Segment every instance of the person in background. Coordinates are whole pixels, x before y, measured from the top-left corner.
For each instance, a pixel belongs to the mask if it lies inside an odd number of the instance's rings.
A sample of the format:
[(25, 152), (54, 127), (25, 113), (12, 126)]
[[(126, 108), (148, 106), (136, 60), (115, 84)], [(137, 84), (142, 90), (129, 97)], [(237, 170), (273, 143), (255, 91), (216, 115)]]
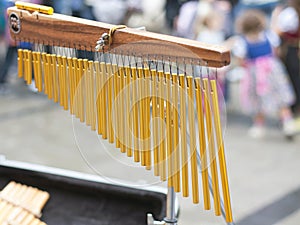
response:
[(296, 131), (296, 127), (290, 107), (294, 102), (295, 98), (294, 93), (287, 75), (285, 68), (279, 59), (273, 54), (273, 49), (278, 46), (280, 41), (277, 35), (268, 31), (266, 25), (267, 21), (264, 13), (258, 10), (247, 10), (238, 18), (237, 29), (241, 36), (236, 41), (233, 51), (234, 55), (241, 59), (241, 63), (246, 69), (246, 74), (241, 81), (241, 102), (244, 112), (252, 116), (253, 120), (253, 124), (249, 131), (249, 135), (255, 138), (259, 138), (265, 136), (265, 118), (272, 116), (279, 116), (282, 123), (283, 132), (286, 137), (292, 137)]
[(288, 2), (288, 6), (280, 10), (277, 16), (275, 16), (275, 22), (273, 22), (274, 30), (278, 33), (281, 38), (282, 42), (281, 47), (279, 52), (280, 56), (284, 63), (290, 76), (291, 81), (296, 95), (296, 100), (292, 106), (292, 109), (296, 116), (300, 117), (300, 67), (299, 63), (300, 57), (299, 52), (300, 30), (299, 20), (300, 12), (300, 0), (291, 0)]

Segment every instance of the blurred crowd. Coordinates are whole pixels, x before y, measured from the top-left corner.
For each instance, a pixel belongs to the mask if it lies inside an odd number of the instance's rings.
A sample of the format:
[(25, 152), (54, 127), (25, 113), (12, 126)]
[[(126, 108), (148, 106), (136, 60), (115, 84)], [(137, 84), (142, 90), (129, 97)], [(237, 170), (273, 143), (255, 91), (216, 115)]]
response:
[[(125, 24), (130, 27), (138, 27), (145, 26), (147, 30), (157, 32), (170, 34), (211, 44), (221, 44), (227, 46), (232, 51), (232, 63), (218, 76), (226, 97), (226, 92), (230, 91), (227, 84), (228, 80), (238, 80), (240, 85), (240, 103), (244, 112), (252, 117), (253, 123), (249, 130), (249, 135), (256, 138), (263, 137), (266, 131), (265, 126), (266, 118), (276, 116), (281, 123), (284, 135), (291, 137), (300, 131), (300, 82), (299, 59), (300, 27), (299, 23), (300, 13), (300, 0), (169, 0), (47, 0), (32, 0), (31, 2), (52, 6), (56, 12), (114, 24)], [(1, 41), (7, 48), (6, 55), (1, 66), (0, 77), (0, 93), (4, 92), (9, 65), (13, 62), (18, 46), (10, 40), (7, 32), (5, 10), (9, 6), (15, 1), (0, 0), (0, 31)]]

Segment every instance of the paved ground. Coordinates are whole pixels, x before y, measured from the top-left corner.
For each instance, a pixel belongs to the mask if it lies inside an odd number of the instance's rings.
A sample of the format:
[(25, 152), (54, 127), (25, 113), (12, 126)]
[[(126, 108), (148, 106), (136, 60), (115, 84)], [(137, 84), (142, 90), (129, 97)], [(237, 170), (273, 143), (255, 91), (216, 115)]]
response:
[[(152, 172), (147, 172), (133, 164), (111, 145), (99, 138), (85, 126), (72, 119), (68, 112), (64, 111), (56, 104), (47, 100), (44, 95), (30, 93), (21, 80), (16, 80), (14, 69), (12, 73), (9, 86), (11, 93), (5, 96), (0, 96), (0, 154), (4, 154), (9, 159), (18, 160), (90, 173), (94, 173), (92, 167), (103, 176), (112, 177), (133, 181), (140, 185), (150, 184), (162, 185), (152, 176)], [(225, 138), (226, 142), (226, 152), (234, 216), (236, 224), (241, 225), (296, 225), (300, 223), (300, 136), (291, 142), (285, 140), (276, 124), (271, 122), (267, 137), (261, 140), (253, 140), (247, 136), (247, 129), (249, 125), (249, 119), (232, 110), (228, 114)], [(179, 224), (194, 225), (207, 225), (226, 224), (222, 218), (216, 218), (212, 212), (203, 212), (201, 205), (193, 206), (189, 199), (182, 199), (179, 194), (181, 209)]]

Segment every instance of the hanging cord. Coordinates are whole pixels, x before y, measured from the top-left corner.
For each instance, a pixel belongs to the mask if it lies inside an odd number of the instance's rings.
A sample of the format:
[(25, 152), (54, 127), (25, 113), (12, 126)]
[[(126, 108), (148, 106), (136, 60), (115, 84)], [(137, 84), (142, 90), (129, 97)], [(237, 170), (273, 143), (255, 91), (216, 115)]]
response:
[(121, 29), (127, 28), (127, 26), (123, 25), (118, 25), (113, 27), (109, 30), (109, 33), (103, 33), (102, 35), (97, 42), (97, 44), (95, 48), (96, 51), (104, 50), (104, 47), (107, 46), (109, 50), (113, 42), (113, 36), (116, 30)]

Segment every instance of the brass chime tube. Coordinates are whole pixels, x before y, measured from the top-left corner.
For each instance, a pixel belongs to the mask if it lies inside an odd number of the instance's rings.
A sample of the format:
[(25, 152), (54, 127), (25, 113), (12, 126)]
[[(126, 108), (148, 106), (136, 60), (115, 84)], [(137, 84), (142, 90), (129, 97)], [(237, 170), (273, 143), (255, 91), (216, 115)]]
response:
[[(112, 115), (113, 97), (113, 88), (117, 88), (116, 87), (117, 84), (114, 82), (117, 78), (117, 74), (113, 74), (112, 71), (112, 65), (110, 64), (106, 64), (107, 78), (107, 99), (108, 103), (107, 108), (108, 126), (108, 141), (113, 144), (114, 140), (113, 119)], [(115, 90), (115, 94), (116, 92), (118, 90)], [(117, 113), (116, 111), (115, 114)], [(116, 134), (117, 136), (117, 133)]]
[(173, 139), (174, 163), (174, 191), (176, 192), (180, 192), (180, 186), (181, 188), (180, 181), (180, 158), (179, 135), (178, 110), (178, 75), (176, 74), (172, 74), (172, 123)]
[(186, 121), (186, 94), (185, 75), (180, 73), (179, 77), (180, 87), (179, 86), (180, 102), (180, 133), (181, 141), (180, 139), (181, 157), (182, 178), (182, 193), (184, 197), (188, 197), (189, 195), (188, 173), (188, 160), (187, 143), (187, 139), (186, 132), (187, 128)]
[(143, 70), (140, 66), (138, 69), (138, 91), (138, 95), (139, 97), (137, 103), (138, 103), (139, 111), (139, 134), (140, 144), (139, 144), (141, 156), (141, 164), (142, 166), (146, 166), (145, 147), (144, 143), (145, 137), (145, 128), (144, 130), (145, 122), (145, 118), (144, 99), (142, 98), (144, 91), (144, 85), (143, 81), (144, 77)]
[(52, 61), (52, 58), (50, 54), (47, 54), (46, 56), (48, 63), (48, 72), (49, 70), (48, 75), (48, 97), (49, 99), (53, 99), (55, 83), (55, 77), (54, 73), (53, 68), (56, 67), (56, 60)]
[(167, 148), (167, 154), (168, 174), (168, 186), (170, 187), (174, 187), (173, 178), (174, 173), (173, 168), (173, 161), (174, 159), (172, 154), (173, 152), (172, 133), (171, 114), (171, 102), (170, 104), (171, 98), (171, 90), (170, 73), (165, 73), (165, 79), (164, 83), (166, 94), (166, 102), (165, 100), (166, 106), (166, 124), (167, 140), (167, 144), (166, 142)]
[(73, 106), (74, 110), (74, 113), (77, 118), (80, 118), (79, 105), (79, 66), (78, 59), (74, 57), (73, 59), (72, 57), (72, 65), (74, 68), (74, 100)]
[(204, 98), (206, 117), (206, 130), (209, 149), (210, 167), (211, 168), (212, 184), (213, 195), (214, 203), (215, 215), (221, 215), (220, 197), (219, 190), (218, 177), (217, 166), (215, 150), (214, 138), (213, 131), (212, 116), (210, 100), (210, 91), (208, 78), (204, 78), (203, 80), (204, 86)]
[[(48, 69), (47, 62), (46, 53), (42, 53), (43, 70), (44, 78), (44, 92), (47, 96), (48, 94)], [(26, 76), (24, 73), (24, 80)], [(25, 67), (24, 70), (25, 71), (26, 71)], [(24, 65), (26, 65), (25, 63)], [(25, 54), (24, 55), (25, 57)]]
[(78, 100), (79, 114), (80, 122), (84, 122), (85, 120), (84, 100), (84, 80), (83, 65), (83, 61), (82, 59), (78, 59), (78, 87), (77, 85), (78, 93)]
[(63, 96), (63, 83), (62, 66), (62, 57), (59, 55), (57, 55), (56, 58), (57, 58), (58, 72), (58, 84), (59, 100), (60, 106), (63, 106), (64, 99)]
[(196, 104), (198, 121), (199, 137), (201, 168), (203, 196), (204, 202), (204, 209), (209, 210), (210, 208), (210, 195), (209, 191), (208, 172), (207, 158), (206, 147), (205, 129), (204, 126), (204, 118), (203, 103), (202, 105), (203, 100), (203, 96), (202, 92), (203, 92), (201, 85), (201, 81), (200, 78), (195, 78), (196, 86), (195, 90), (196, 96)]
[(103, 109), (101, 107), (101, 82), (100, 65), (99, 61), (95, 61), (94, 64), (95, 68), (95, 72), (96, 88), (96, 104), (97, 122), (97, 126), (98, 134), (101, 135), (102, 133), (102, 119), (101, 121), (102, 115), (102, 111)]
[(27, 61), (28, 67), (27, 65), (28, 71), (27, 84), (31, 84), (32, 82), (32, 51), (29, 50), (27, 53), (28, 55)]
[(159, 148), (159, 160), (161, 181), (165, 181), (167, 177), (166, 170), (166, 151), (165, 132), (164, 122), (165, 120), (165, 101), (164, 103), (165, 98), (164, 75), (163, 71), (158, 71), (158, 78), (159, 94), (158, 105), (160, 121), (159, 132), (159, 139), (160, 143)]
[(120, 75), (118, 76), (119, 82), (119, 92), (120, 98), (124, 101), (120, 101), (119, 108), (120, 129), (119, 132), (120, 137), (119, 138), (121, 151), (122, 153), (126, 153), (127, 152), (125, 143), (124, 142), (125, 127), (124, 122), (125, 122), (125, 118), (123, 113), (125, 112), (124, 103), (125, 102), (123, 90), (125, 85), (125, 68), (123, 67), (119, 67), (119, 73)]
[(64, 110), (68, 110), (69, 109), (68, 98), (68, 84), (67, 67), (67, 59), (64, 55), (62, 58), (62, 72), (63, 88), (63, 104)]
[(23, 49), (18, 49), (18, 60), (17, 58), (18, 62), (18, 76), (19, 78), (23, 77), (23, 64), (24, 66), (23, 59), (24, 61), (23, 54)]
[(135, 67), (131, 67), (132, 81), (132, 101), (133, 103), (131, 104), (133, 112), (133, 116), (132, 120), (133, 124), (134, 146), (134, 162), (140, 162), (139, 140), (139, 136), (138, 117), (138, 104), (136, 104), (137, 94), (138, 96), (137, 87), (137, 72)]
[(187, 76), (188, 94), (189, 98), (188, 99), (188, 118), (189, 124), (190, 144), (190, 153), (191, 169), (192, 183), (192, 187), (193, 203), (199, 203), (199, 192), (198, 175), (197, 160), (196, 137), (195, 130), (195, 126), (194, 119), (195, 121), (194, 114), (194, 80), (192, 76)]
[(224, 143), (222, 135), (222, 130), (221, 125), (220, 116), (217, 87), (216, 82), (216, 80), (211, 80), (211, 89), (212, 87), (211, 93), (213, 106), (212, 109), (213, 109), (214, 121), (216, 132), (217, 145), (220, 169), (221, 180), (222, 186), (225, 213), (226, 221), (228, 222), (232, 222), (233, 218), (232, 217), (232, 212), (231, 207), (229, 190), (226, 163), (224, 149)]
[(39, 52), (37, 52), (37, 79), (36, 84), (37, 82), (37, 88), (40, 93), (43, 89), (42, 71), (41, 64), (41, 53)]
[(49, 63), (47, 57), (47, 53), (43, 53), (42, 56), (43, 56), (44, 68), (44, 82), (45, 90), (45, 94), (48, 95), (49, 91), (50, 93), (49, 88)]
[(51, 64), (52, 70), (51, 68), (51, 73), (53, 85), (54, 98), (53, 96), (54, 102), (58, 102), (59, 96), (59, 86), (57, 74), (57, 65), (56, 56), (57, 55), (53, 54), (51, 56)]
[(95, 99), (95, 90), (94, 81), (95, 81), (94, 77), (95, 74), (93, 61), (89, 61), (89, 78), (90, 96), (91, 114), (91, 128), (94, 132), (96, 129), (96, 122)]
[(24, 69), (23, 67), (24, 72), (23, 70), (24, 76), (24, 82), (25, 80), (27, 84), (28, 76), (28, 65), (27, 60), (28, 62), (27, 58), (28, 60), (28, 50), (26, 49), (24, 50), (23, 51), (23, 63)]
[(144, 102), (145, 117), (144, 132), (145, 153), (146, 161), (146, 169), (149, 170), (151, 169), (151, 152), (150, 133), (150, 73), (149, 68), (144, 68), (144, 79), (143, 77), (145, 95)]
[(153, 145), (153, 150), (154, 170), (154, 174), (155, 176), (159, 176), (160, 175), (159, 164), (159, 156), (158, 129), (158, 125), (157, 120), (159, 116), (159, 110), (157, 106), (158, 104), (158, 99), (157, 95), (158, 91), (157, 72), (156, 70), (151, 70), (152, 80), (152, 92), (151, 96), (152, 104), (152, 125)]
[(124, 99), (126, 103), (126, 108), (125, 113), (126, 111), (125, 119), (125, 123), (127, 128), (129, 128), (129, 131), (125, 131), (124, 135), (126, 136), (126, 143), (127, 155), (128, 157), (132, 157), (132, 139), (131, 132), (133, 132), (132, 127), (132, 123), (130, 110), (131, 100), (131, 74), (130, 67), (128, 66), (125, 67), (126, 75), (126, 88), (124, 93), (125, 93), (126, 98)]
[(107, 89), (106, 67), (104, 62), (101, 62), (100, 66), (101, 70), (100, 74), (101, 78), (101, 104), (102, 120), (101, 125), (102, 123), (102, 137), (103, 139), (107, 139), (107, 110), (106, 112), (107, 106)]
[(32, 58), (33, 70), (34, 80), (36, 81), (37, 68), (36, 65), (36, 53), (34, 50), (32, 53)]
[[(112, 79), (114, 90), (114, 99), (116, 99), (119, 94), (120, 88), (119, 76), (120, 70), (119, 72), (118, 68), (116, 64), (113, 64), (112, 67)], [(116, 123), (114, 127), (115, 127), (115, 137), (116, 147), (119, 148), (120, 148), (120, 140), (118, 135), (120, 135), (120, 115), (119, 106), (117, 106), (117, 110), (114, 112), (115, 120)]]
[(69, 89), (70, 101), (70, 112), (73, 116), (74, 112), (73, 104), (74, 102), (74, 82), (75, 84), (74, 79), (74, 73), (72, 72), (75, 72), (75, 68), (73, 66), (72, 59), (73, 58), (69, 57), (67, 59), (67, 65), (68, 79), (69, 77), (68, 82)]
[(88, 61), (87, 59), (83, 59), (83, 74), (82, 78), (84, 93), (85, 112), (85, 121), (87, 126), (89, 126), (91, 125), (90, 114), (89, 94), (89, 90), (88, 73)]

